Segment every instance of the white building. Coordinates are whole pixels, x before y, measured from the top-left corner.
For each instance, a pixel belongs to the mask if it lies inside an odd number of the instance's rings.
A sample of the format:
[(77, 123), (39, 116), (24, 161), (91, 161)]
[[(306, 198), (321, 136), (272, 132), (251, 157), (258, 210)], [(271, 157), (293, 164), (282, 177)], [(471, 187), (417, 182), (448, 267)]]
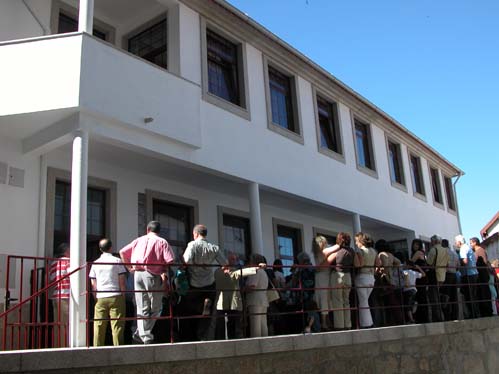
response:
[(47, 0), (3, 0), (0, 7), (0, 253), (51, 257), (55, 246), (71, 237), (72, 267), (96, 257), (96, 241), (103, 236), (111, 237), (117, 249), (144, 232), (145, 223), (152, 218), (162, 221), (165, 238), (180, 252), (189, 240), (192, 226), (199, 221), (209, 226), (209, 239), (244, 256), (252, 251), (263, 252), (270, 262), (279, 257), (289, 264), (300, 250), (310, 250), (311, 240), (318, 232), (332, 237), (340, 231), (355, 232), (361, 230), (391, 242), (399, 249), (406, 249), (413, 238), (429, 238), (434, 232), (450, 239), (460, 232), (454, 186), (462, 171), (380, 109), (241, 12), (222, 0), (94, 0), (77, 1)]

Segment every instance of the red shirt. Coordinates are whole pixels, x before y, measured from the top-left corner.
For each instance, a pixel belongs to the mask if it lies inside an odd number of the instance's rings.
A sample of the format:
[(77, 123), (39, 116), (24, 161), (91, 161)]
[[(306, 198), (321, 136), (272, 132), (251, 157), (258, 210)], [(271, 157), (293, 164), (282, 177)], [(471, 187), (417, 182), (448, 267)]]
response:
[[(171, 248), (166, 240), (153, 233), (150, 233), (136, 239), (120, 250), (120, 254), (125, 263), (135, 263), (141, 265), (134, 265), (133, 268), (138, 271), (145, 270), (152, 274), (159, 275), (166, 270), (166, 265), (170, 263), (174, 262), (174, 255)], [(155, 264), (153, 265), (146, 265), (148, 264)]]
[[(66, 257), (62, 257), (51, 264), (49, 271), (49, 281), (50, 283), (54, 281), (59, 280), (63, 277), (69, 273), (70, 259)], [(51, 296), (51, 299), (57, 299), (59, 298), (64, 299), (68, 299), (70, 294), (70, 279), (71, 278), (67, 277), (55, 284), (55, 288)]]

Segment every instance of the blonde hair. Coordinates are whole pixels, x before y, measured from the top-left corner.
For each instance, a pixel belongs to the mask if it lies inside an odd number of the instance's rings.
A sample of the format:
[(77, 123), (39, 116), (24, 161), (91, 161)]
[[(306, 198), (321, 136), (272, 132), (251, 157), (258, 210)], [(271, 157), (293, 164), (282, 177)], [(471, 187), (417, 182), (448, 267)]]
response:
[(322, 252), (323, 248), (329, 243), (327, 243), (327, 239), (324, 236), (320, 235), (318, 235), (313, 239), (312, 244), (312, 253), (315, 255), (322, 254)]
[(369, 235), (361, 232), (360, 232), (355, 235), (355, 239), (363, 246), (369, 248), (373, 246), (373, 241)]
[(499, 267), (499, 259), (494, 259), (491, 263), (492, 267), (496, 268)]

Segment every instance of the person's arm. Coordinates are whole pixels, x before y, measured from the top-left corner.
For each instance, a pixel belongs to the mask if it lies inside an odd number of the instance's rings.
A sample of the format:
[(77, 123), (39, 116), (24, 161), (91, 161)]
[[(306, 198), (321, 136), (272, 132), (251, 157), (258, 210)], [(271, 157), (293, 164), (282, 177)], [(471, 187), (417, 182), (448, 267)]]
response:
[(359, 251), (355, 251), (354, 256), (354, 267), (358, 268), (364, 266), (363, 256), (362, 255)]
[(331, 264), (335, 261), (337, 256), (337, 252), (333, 252), (335, 253), (331, 253), (327, 258), (327, 262), (330, 264)]
[(427, 256), (427, 263), (432, 265), (434, 264), (436, 251), (437, 251), (435, 247), (434, 247), (432, 248), (431, 248)]
[(460, 248), (459, 256), (461, 260), (462, 260), (465, 265), (468, 265), (467, 251), (466, 248), (462, 248), (461, 250)]
[(91, 287), (93, 294), (94, 298), (97, 298), (97, 282), (95, 278), (91, 278), (90, 281), (91, 279)]
[(426, 276), (426, 274), (420, 266), (416, 265), (414, 265), (414, 267), (417, 271), (418, 272), (420, 273), (422, 277)]
[(332, 254), (333, 254), (339, 251), (342, 248), (337, 244), (331, 247), (328, 247), (324, 248), (322, 252), (326, 259)]
[(412, 256), (410, 261), (414, 263), (418, 260), (421, 259), (421, 255), (422, 255), (421, 251), (416, 251), (413, 256)]
[(127, 275), (126, 273), (122, 273), (120, 274), (119, 275), (119, 281), (120, 291), (124, 294), (126, 291), (126, 279)]
[(306, 327), (305, 328), (305, 333), (311, 333), (311, 329), (315, 321), (314, 317), (312, 314), (308, 319), (308, 323)]
[(186, 264), (193, 264), (193, 242), (189, 242), (185, 251), (184, 252), (183, 256), (183, 260), (185, 263)]
[[(126, 263), (130, 263), (131, 261), (131, 254), (136, 243), (136, 239), (126, 246), (122, 248), (119, 252), (122, 262)], [(133, 266), (129, 265), (125, 265), (128, 270), (128, 271), (133, 272), (134, 270)]]

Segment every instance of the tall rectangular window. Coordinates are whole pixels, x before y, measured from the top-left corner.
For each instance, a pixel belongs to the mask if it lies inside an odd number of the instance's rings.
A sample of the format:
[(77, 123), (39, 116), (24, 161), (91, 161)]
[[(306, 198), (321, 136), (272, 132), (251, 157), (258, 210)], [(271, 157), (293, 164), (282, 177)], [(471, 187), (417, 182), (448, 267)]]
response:
[(223, 214), (223, 249), (226, 255), (230, 252), (235, 253), (239, 259), (246, 262), (249, 258), (251, 252), (250, 227), (250, 219), (227, 214)]
[(272, 123), (293, 132), (298, 132), (295, 123), (293, 103), (292, 79), (288, 76), (269, 66), (268, 69), (269, 85), (271, 108)]
[(375, 170), (372, 149), (372, 144), (371, 137), (368, 125), (359, 121), (355, 119), (355, 137), (357, 157), (357, 161), (358, 165), (366, 169)]
[(279, 257), (282, 261), (283, 265), (288, 267), (283, 268), (284, 275), (291, 275), (290, 266), (294, 264), (297, 256), (302, 250), (301, 245), (301, 233), (300, 229), (290, 227), (281, 225), (277, 225), (277, 237), (278, 253)]
[(425, 191), (422, 172), (421, 164), (421, 160), (418, 156), (410, 155), (410, 161), (412, 181), (415, 194), (416, 193), (424, 196), (425, 195)]
[(208, 91), (213, 94), (236, 105), (241, 105), (240, 91), (240, 87), (238, 55), (238, 46), (235, 44), (208, 29), (206, 32), (207, 44), (207, 57), (208, 79)]
[(328, 101), (318, 96), (317, 97), (317, 108), (319, 139), (319, 145), (321, 149), (326, 149), (334, 152), (340, 154), (342, 153), (340, 138), (337, 108), (337, 104)]
[(434, 202), (439, 204), (443, 204), (443, 198), (442, 194), (440, 181), (440, 177), (438, 169), (430, 167), (430, 173), (432, 188)]
[(154, 64), (166, 69), (167, 67), (167, 21), (166, 18), (144, 29), (128, 38), (128, 51), (133, 54), (138, 56)]
[(388, 149), (389, 163), (391, 182), (396, 183), (400, 185), (405, 185), (401, 152), (400, 145), (389, 140), (388, 143)]
[[(60, 11), (58, 21), (58, 33), (60, 34), (74, 32), (78, 32), (78, 19), (68, 15)], [(98, 38), (107, 41), (107, 33), (99, 30), (94, 27), (92, 32), (94, 36)]]
[(444, 181), (446, 193), (448, 208), (451, 210), (455, 211), (456, 209), (456, 205), (454, 191), (452, 180), (450, 177), (444, 177)]

